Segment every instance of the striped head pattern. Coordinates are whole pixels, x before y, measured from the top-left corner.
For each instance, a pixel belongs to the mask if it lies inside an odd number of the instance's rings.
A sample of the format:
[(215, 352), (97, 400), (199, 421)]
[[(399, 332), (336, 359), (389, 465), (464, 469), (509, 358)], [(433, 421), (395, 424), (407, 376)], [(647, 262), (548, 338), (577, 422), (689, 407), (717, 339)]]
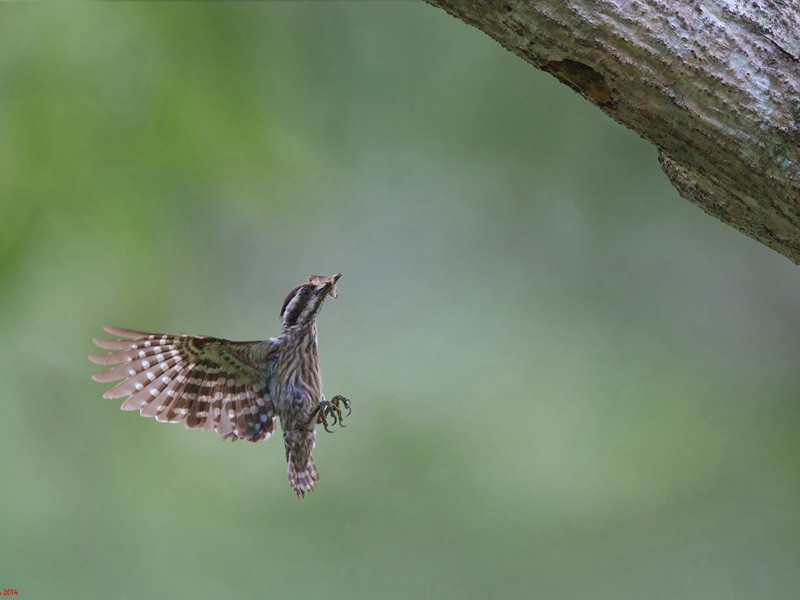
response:
[(341, 277), (341, 273), (329, 277), (314, 275), (309, 277), (309, 281), (294, 288), (287, 296), (283, 304), (280, 314), (284, 328), (310, 325), (314, 322), (324, 302), (326, 296), (337, 297), (336, 281)]

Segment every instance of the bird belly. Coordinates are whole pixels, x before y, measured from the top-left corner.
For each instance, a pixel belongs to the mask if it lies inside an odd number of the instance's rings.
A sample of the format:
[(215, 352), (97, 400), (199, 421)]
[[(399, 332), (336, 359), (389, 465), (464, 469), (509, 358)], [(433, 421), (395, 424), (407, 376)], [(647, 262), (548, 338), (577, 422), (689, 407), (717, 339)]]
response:
[(275, 403), (276, 411), (280, 418), (283, 431), (304, 429), (309, 431), (314, 429), (313, 423), (309, 423), (313, 409), (320, 402), (316, 398), (312, 398), (305, 386), (289, 383), (288, 385), (282, 386), (273, 397)]
[(283, 431), (298, 430), (314, 430), (314, 424), (311, 418), (312, 413), (322, 398), (318, 356), (315, 335), (310, 331), (305, 335), (288, 340), (282, 351), (274, 382), (275, 389), (274, 400), (276, 411), (279, 414)]

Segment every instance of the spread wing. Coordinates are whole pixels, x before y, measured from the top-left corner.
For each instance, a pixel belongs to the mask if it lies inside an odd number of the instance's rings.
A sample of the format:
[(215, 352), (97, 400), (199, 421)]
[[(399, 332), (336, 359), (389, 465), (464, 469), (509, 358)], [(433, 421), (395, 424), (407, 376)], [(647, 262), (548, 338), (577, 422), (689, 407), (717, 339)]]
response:
[(275, 428), (275, 409), (269, 394), (270, 382), (276, 368), (280, 341), (274, 338), (264, 341), (238, 342), (213, 337), (148, 333), (105, 326), (105, 332), (123, 339), (113, 340), (94, 339), (96, 346), (113, 352), (89, 357), (93, 362), (114, 367), (93, 377), (96, 381), (107, 382), (123, 380), (104, 394), (105, 398), (126, 398), (121, 410), (139, 410), (141, 415), (167, 422), (182, 422), (189, 428), (213, 429), (228, 440), (247, 439), (254, 442), (270, 437)]

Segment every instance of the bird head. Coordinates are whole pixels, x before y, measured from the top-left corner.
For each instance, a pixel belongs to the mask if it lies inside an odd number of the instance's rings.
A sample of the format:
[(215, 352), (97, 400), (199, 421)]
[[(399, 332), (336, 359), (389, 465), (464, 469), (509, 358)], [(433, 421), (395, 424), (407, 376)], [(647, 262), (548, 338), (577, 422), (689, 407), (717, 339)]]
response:
[(280, 315), (285, 328), (290, 327), (306, 325), (313, 323), (327, 295), (335, 299), (338, 295), (336, 283), (341, 276), (341, 272), (330, 277), (315, 275), (310, 276), (307, 282), (297, 286), (288, 294), (283, 304)]

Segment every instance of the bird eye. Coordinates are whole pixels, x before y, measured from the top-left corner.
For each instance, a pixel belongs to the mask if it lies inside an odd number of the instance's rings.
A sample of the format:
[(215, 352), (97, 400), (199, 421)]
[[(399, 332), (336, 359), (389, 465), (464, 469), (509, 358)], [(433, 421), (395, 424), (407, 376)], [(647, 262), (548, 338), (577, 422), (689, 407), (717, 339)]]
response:
[(309, 295), (311, 291), (309, 288), (302, 288), (302, 289), (301, 293), (304, 295)]

